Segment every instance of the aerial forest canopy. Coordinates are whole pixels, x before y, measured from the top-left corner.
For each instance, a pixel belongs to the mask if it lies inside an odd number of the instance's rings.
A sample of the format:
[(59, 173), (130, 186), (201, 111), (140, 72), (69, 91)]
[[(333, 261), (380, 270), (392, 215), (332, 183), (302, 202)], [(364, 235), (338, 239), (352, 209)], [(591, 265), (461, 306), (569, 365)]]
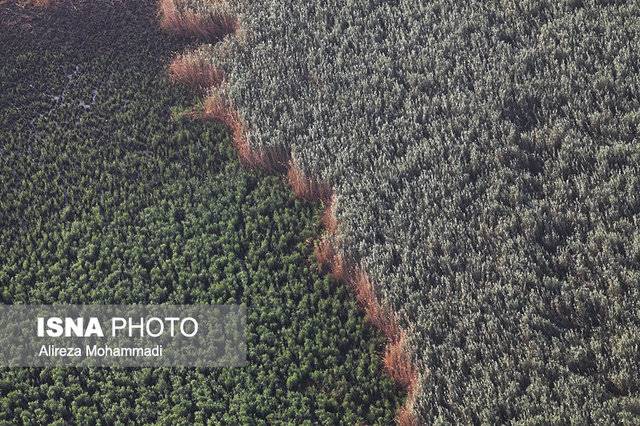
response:
[(37, 9), (16, 7), (0, 11), (0, 304), (191, 304), (244, 303), (248, 309), (247, 332), (248, 366), (212, 369), (176, 368), (109, 369), (105, 368), (0, 368), (0, 424), (283, 424), (391, 424), (403, 394), (382, 371), (380, 356), (384, 340), (365, 320), (345, 286), (320, 273), (312, 256), (312, 241), (319, 236), (318, 207), (295, 199), (281, 178), (251, 171), (239, 165), (225, 129), (216, 123), (194, 121), (186, 115), (195, 101), (192, 93), (169, 84), (166, 68), (173, 54), (186, 47), (160, 31), (154, 2), (136, 0), (128, 2), (73, 2), (72, 7)]
[(421, 422), (476, 423), (480, 422), (589, 423), (609, 424), (635, 421), (640, 413), (640, 31), (640, 5), (634, 1), (577, 0), (471, 1), (438, 0), (262, 1), (232, 1), (241, 29), (220, 44), (204, 44), (189, 54), (193, 62), (208, 61), (224, 79), (213, 77), (209, 96), (233, 104), (245, 124), (247, 140), (255, 150), (286, 153), (303, 173), (335, 188), (338, 248), (370, 274), (378, 296), (398, 314), (408, 334), (414, 360), (422, 372), (415, 410)]
[[(640, 6), (633, 0), (307, 0), (207, 0), (113, 1), (113, 5), (78, 0), (72, 8), (41, 12), (16, 26), (16, 9), (0, 10), (0, 281), (1, 303), (101, 302), (106, 303), (246, 303), (250, 306), (249, 367), (243, 370), (1, 370), (0, 421), (84, 421), (101, 415), (109, 422), (196, 422), (216, 418), (222, 423), (367, 423), (438, 424), (634, 424), (640, 417)], [(245, 163), (285, 172), (295, 191), (323, 200), (326, 234), (316, 256), (326, 255), (332, 274), (356, 285), (354, 293), (319, 271), (311, 257), (312, 242), (319, 234), (320, 207), (295, 200), (280, 179), (241, 167), (231, 144)], [(399, 343), (411, 359), (406, 399), (389, 378), (389, 343)], [(386, 338), (366, 324), (356, 298), (372, 324), (378, 304), (399, 323), (378, 321)], [(170, 77), (192, 85), (203, 97), (168, 85), (165, 73), (171, 54)], [(189, 46), (159, 32), (159, 27), (198, 42)], [(190, 119), (217, 118), (230, 128)], [(142, 397), (129, 391), (131, 384), (144, 390)]]

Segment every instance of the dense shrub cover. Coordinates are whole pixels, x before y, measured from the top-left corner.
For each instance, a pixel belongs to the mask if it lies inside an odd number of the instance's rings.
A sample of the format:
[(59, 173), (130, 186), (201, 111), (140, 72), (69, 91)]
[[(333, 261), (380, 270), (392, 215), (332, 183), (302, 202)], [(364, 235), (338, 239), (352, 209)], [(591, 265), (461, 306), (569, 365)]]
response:
[(318, 234), (319, 209), (294, 199), (281, 178), (251, 172), (240, 166), (223, 127), (191, 120), (183, 114), (194, 103), (193, 95), (170, 86), (166, 70), (171, 54), (185, 47), (162, 35), (155, 20), (155, 5), (134, 1), (113, 8), (102, 3), (49, 11), (31, 17), (30, 29), (19, 26), (0, 32), (0, 274), (0, 303), (246, 303), (249, 312), (248, 367), (233, 369), (0, 369), (0, 424), (282, 424), (390, 424), (401, 396), (382, 370), (380, 358), (384, 340), (367, 325), (345, 287), (319, 272), (311, 256), (312, 242)]
[(640, 124), (640, 8), (637, 2), (592, 0), (460, 1), (447, 0), (261, 1), (234, 1), (245, 33), (243, 38), (228, 37), (222, 44), (203, 46), (191, 55), (206, 58), (225, 74), (225, 82), (212, 90), (211, 99), (228, 99), (245, 123), (247, 143), (257, 151), (291, 152), (292, 161), (308, 176), (317, 176), (335, 188), (339, 247), (370, 274), (380, 297), (400, 315), (423, 375), (416, 410), (423, 422), (456, 422), (610, 423), (634, 421), (640, 413), (640, 142), (638, 133)]

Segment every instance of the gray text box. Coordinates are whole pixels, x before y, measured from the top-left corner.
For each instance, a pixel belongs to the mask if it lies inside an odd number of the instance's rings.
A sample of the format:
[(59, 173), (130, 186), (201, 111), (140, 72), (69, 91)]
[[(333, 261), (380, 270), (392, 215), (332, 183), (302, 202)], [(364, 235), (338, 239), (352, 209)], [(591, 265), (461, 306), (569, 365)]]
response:
[(246, 308), (241, 305), (0, 305), (0, 367), (42, 367), (53, 366), (96, 367), (169, 367), (174, 366), (197, 367), (229, 367), (246, 365)]

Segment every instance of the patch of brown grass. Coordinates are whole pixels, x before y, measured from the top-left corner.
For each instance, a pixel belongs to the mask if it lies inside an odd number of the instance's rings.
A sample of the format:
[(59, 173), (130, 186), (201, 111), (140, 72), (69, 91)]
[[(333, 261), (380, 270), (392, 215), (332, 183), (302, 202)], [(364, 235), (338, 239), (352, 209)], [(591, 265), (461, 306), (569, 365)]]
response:
[(321, 268), (330, 268), (331, 263), (335, 254), (331, 242), (326, 237), (319, 240), (316, 244), (314, 248), (314, 254)]
[(339, 281), (343, 281), (346, 280), (347, 272), (347, 266), (346, 266), (342, 256), (337, 253), (334, 247), (333, 243), (329, 237), (324, 237), (316, 245), (314, 251), (315, 256), (321, 267), (335, 279)]
[(249, 167), (255, 167), (272, 172), (282, 172), (290, 160), (288, 151), (286, 149), (277, 147), (271, 147), (257, 151), (253, 150), (248, 140), (248, 135), (244, 124), (236, 110), (232, 107), (230, 103), (220, 95), (215, 94), (206, 98), (203, 105), (203, 109), (199, 116), (205, 119), (212, 119), (220, 122), (224, 124), (230, 129), (232, 142), (237, 152), (242, 163)]
[(323, 212), (321, 217), (321, 221), (327, 233), (332, 234), (337, 233), (338, 223), (336, 215), (337, 202), (337, 198), (336, 194), (332, 191), (331, 195), (328, 200), (324, 202), (324, 207)]
[(294, 161), (290, 161), (287, 173), (287, 180), (293, 191), (296, 196), (311, 201), (317, 201), (319, 200), (327, 203), (331, 197), (332, 191), (328, 185), (317, 180), (313, 179), (306, 175)]
[(395, 343), (400, 339), (401, 333), (400, 327), (394, 315), (385, 307), (381, 305), (375, 293), (374, 287), (367, 274), (358, 268), (355, 271), (349, 281), (355, 292), (358, 301), (364, 309), (367, 320), (384, 334), (389, 342)]
[(230, 129), (232, 142), (236, 149), (242, 162), (248, 165), (253, 165), (253, 154), (248, 142), (246, 128), (233, 107), (221, 95), (211, 95), (204, 100), (201, 118), (214, 120), (224, 124)]
[(400, 426), (418, 426), (419, 424), (413, 408), (413, 404), (405, 404), (398, 409), (396, 413), (396, 423)]
[(384, 369), (394, 382), (407, 391), (407, 398), (404, 405), (397, 410), (396, 421), (400, 426), (417, 426), (418, 422), (413, 408), (419, 384), (420, 374), (416, 367), (412, 362), (405, 331), (401, 328), (393, 312), (387, 307), (381, 304), (375, 292), (374, 285), (366, 273), (346, 260), (336, 249), (331, 236), (326, 236), (316, 244), (314, 252), (318, 262), (333, 278), (346, 282), (352, 289), (359, 304), (365, 312), (365, 319), (384, 334), (387, 341), (384, 351), (383, 360)]
[(175, 57), (169, 67), (169, 75), (172, 82), (184, 84), (196, 90), (204, 91), (209, 88), (221, 85), (224, 79), (224, 72), (220, 69), (193, 52), (189, 52)]
[(402, 331), (397, 341), (392, 341), (387, 345), (383, 359), (385, 369), (393, 379), (410, 393), (416, 388), (418, 375), (412, 364), (407, 344), (406, 334)]
[(210, 41), (217, 41), (223, 38), (228, 34), (234, 33), (239, 27), (239, 22), (237, 17), (232, 15), (226, 2), (219, 0), (212, 0), (211, 4), (207, 5), (208, 9), (206, 11), (198, 12), (187, 10), (180, 10), (176, 2), (180, 0), (159, 0), (159, 6), (160, 24), (163, 29), (171, 32), (179, 37)]

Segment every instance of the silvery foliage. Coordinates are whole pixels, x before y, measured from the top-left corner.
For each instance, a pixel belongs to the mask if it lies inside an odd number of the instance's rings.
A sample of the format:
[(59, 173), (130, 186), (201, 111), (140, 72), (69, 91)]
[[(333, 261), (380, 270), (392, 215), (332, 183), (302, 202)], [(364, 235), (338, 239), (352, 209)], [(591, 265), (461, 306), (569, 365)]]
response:
[(640, 7), (636, 2), (593, 0), (526, 1), (366, 0), (293, 2), (240, 0), (236, 6), (246, 34), (210, 48), (210, 59), (227, 72), (226, 92), (248, 124), (253, 146), (287, 146), (304, 170), (334, 184), (338, 194), (340, 231), (344, 249), (363, 265), (376, 282), (378, 292), (402, 317), (424, 375), (416, 409), (423, 420), (459, 423), (509, 421), (607, 423), (630, 420), (640, 394), (639, 360), (640, 310), (640, 217), (639, 141), (640, 109)]

